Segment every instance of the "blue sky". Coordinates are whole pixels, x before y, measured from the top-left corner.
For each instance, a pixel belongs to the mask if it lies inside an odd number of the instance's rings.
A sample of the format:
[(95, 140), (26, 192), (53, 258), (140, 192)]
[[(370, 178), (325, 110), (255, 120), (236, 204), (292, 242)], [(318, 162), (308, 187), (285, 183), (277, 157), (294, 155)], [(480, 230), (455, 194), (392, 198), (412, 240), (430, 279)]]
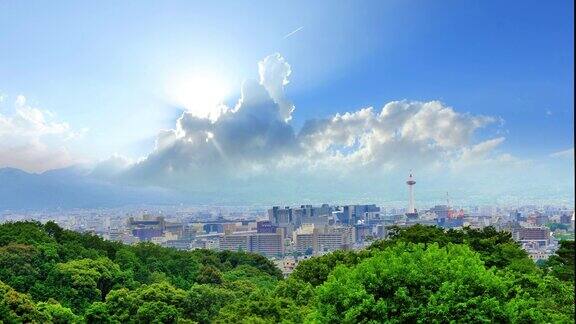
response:
[[(64, 147), (71, 161), (59, 160), (49, 165), (55, 167), (76, 161), (91, 162), (106, 160), (115, 153), (134, 160), (147, 157), (153, 149), (159, 130), (174, 128), (176, 119), (187, 109), (170, 93), (172, 88), (184, 87), (179, 80), (195, 75), (209, 76), (225, 90), (223, 100), (230, 108), (239, 99), (242, 80), (259, 78), (257, 63), (270, 54), (280, 53), (292, 70), (284, 94), (296, 107), (290, 123), (297, 134), (308, 120), (325, 118), (371, 106), (378, 111), (390, 101), (405, 100), (427, 102), (436, 100), (464, 115), (493, 117), (497, 121), (473, 131), (470, 145), (498, 137), (506, 137), (496, 150), (523, 160), (540, 161), (557, 152), (573, 149), (574, 111), (573, 1), (288, 1), (284, 2), (248, 1), (90, 1), (3, 1), (0, 5), (0, 94), (4, 99), (0, 104), (0, 114), (11, 116), (17, 96), (24, 95), (28, 106), (51, 112), (54, 125), (66, 124), (72, 138), (60, 144), (53, 134), (43, 140), (45, 150)], [(39, 171), (47, 166), (17, 160), (3, 165)]]

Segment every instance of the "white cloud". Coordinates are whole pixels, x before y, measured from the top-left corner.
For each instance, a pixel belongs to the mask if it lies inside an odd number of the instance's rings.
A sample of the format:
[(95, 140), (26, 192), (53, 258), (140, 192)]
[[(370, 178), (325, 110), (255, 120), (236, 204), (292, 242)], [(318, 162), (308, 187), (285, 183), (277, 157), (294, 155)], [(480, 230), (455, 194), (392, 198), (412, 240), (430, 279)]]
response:
[(72, 131), (67, 123), (54, 120), (54, 116), (51, 112), (30, 106), (23, 95), (18, 95), (15, 100), (11, 114), (0, 114), (0, 167), (14, 167), (34, 172), (38, 172), (68, 166), (78, 161), (70, 153), (66, 146), (66, 141), (79, 135)]
[(504, 142), (505, 138), (501, 137), (491, 139), (477, 144), (469, 148), (464, 148), (463, 152), (459, 160), (466, 163), (476, 163), (474, 162), (485, 160), (500, 144)]
[(279, 53), (268, 56), (258, 63), (258, 66), (260, 78), (260, 82), (268, 92), (270, 97), (279, 105), (279, 111), (281, 118), (285, 121), (289, 121), (292, 117), (291, 115), (294, 110), (294, 105), (284, 97), (284, 88), (289, 82), (288, 78), (292, 72), (290, 66)]
[(26, 98), (22, 95), (18, 95), (16, 98), (15, 102), (15, 106), (17, 107), (21, 107), (25, 106), (26, 102)]
[(119, 154), (115, 154), (108, 159), (98, 162), (92, 170), (91, 175), (97, 178), (109, 180), (113, 180), (117, 177), (123, 172), (127, 170), (135, 162), (130, 159), (126, 157)]
[(574, 148), (569, 148), (571, 149), (568, 149), (550, 154), (550, 157), (557, 158), (574, 158)]
[[(405, 101), (387, 103), (378, 114), (373, 108), (366, 108), (353, 112), (337, 115), (330, 119), (321, 121), (309, 121), (299, 134), (300, 141), (312, 160), (323, 161), (352, 169), (371, 167), (372, 169), (385, 168), (390, 170), (404, 166), (411, 168), (436, 168), (440, 166), (450, 166), (450, 161), (468, 159), (479, 150), (471, 142), (475, 130), (495, 121), (494, 117), (474, 116), (459, 113), (438, 101), (427, 102)], [(485, 155), (475, 157), (481, 160)]]
[[(281, 56), (275, 56), (261, 62), (261, 82), (247, 81), (243, 83), (239, 101), (233, 109), (225, 109), (222, 114), (215, 119), (203, 118), (189, 112), (184, 112), (178, 120), (174, 129), (161, 131), (157, 138), (155, 150), (143, 160), (137, 163), (128, 173), (129, 178), (164, 182), (174, 178), (183, 182), (200, 177), (225, 177), (233, 175), (242, 176), (265, 167), (275, 159), (291, 153), (296, 147), (294, 131), (286, 120), (290, 118), (291, 108), (284, 98), (283, 87), (287, 82), (286, 77), (290, 74), (289, 67)], [(272, 74), (265, 69), (269, 67), (279, 75)]]
[(285, 98), (284, 87), (289, 84), (290, 67), (282, 56), (275, 54), (265, 58), (258, 64), (260, 81), (244, 81), (239, 102), (232, 108), (227, 107), (217, 119), (204, 118), (185, 111), (177, 121), (174, 129), (164, 130), (158, 134), (155, 148), (147, 157), (131, 166), (123, 176), (127, 180), (172, 186), (207, 188), (221, 188), (238, 179), (256, 179), (263, 176), (269, 178), (278, 177), (287, 183), (293, 183), (302, 175), (313, 175), (319, 179), (349, 175), (369, 177), (397, 171), (404, 172), (408, 169), (456, 171), (475, 165), (507, 162), (515, 160), (512, 156), (494, 152), (504, 137), (488, 139), (479, 143), (473, 140), (478, 129), (502, 120), (493, 117), (472, 115), (459, 112), (439, 101), (424, 102), (403, 100), (387, 103), (379, 112), (371, 107), (336, 115), (326, 119), (307, 121), (298, 134), (290, 123), (295, 106)]

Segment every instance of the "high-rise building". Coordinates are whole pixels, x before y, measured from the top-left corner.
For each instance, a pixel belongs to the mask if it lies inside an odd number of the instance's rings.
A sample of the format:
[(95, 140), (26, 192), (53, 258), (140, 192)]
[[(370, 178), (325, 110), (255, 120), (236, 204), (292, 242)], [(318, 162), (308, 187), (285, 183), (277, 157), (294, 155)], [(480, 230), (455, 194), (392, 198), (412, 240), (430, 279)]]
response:
[(519, 229), (518, 237), (520, 241), (542, 240), (548, 241), (550, 234), (550, 232), (548, 228), (544, 227), (525, 227)]
[(251, 245), (250, 244), (250, 235), (239, 235), (232, 234), (228, 235), (224, 235), (220, 237), (219, 246), (220, 250), (237, 251), (251, 252), (250, 249)]
[(283, 238), (281, 234), (273, 233), (258, 233), (250, 236), (251, 252), (259, 253), (268, 257), (279, 257), (283, 256), (284, 252)]
[(270, 221), (258, 221), (257, 224), (257, 233), (276, 233), (277, 229), (277, 226), (273, 225)]
[(314, 250), (314, 234), (315, 233), (312, 232), (308, 233), (295, 233), (295, 239), (294, 239), (296, 251), (300, 252), (302, 254), (312, 254)]
[(380, 211), (380, 208), (373, 204), (368, 205), (349, 205), (343, 206), (342, 211), (342, 216), (341, 223), (346, 224), (352, 225), (357, 224), (359, 220), (364, 220), (367, 213), (375, 213)]
[(294, 232), (293, 236), (293, 240), (295, 244), (296, 251), (297, 251), (303, 254), (311, 254), (314, 250), (315, 242), (314, 233), (315, 225), (311, 224), (304, 224)]
[(143, 219), (135, 219), (132, 217), (129, 218), (127, 224), (129, 229), (133, 236), (137, 237), (141, 241), (151, 241), (155, 237), (159, 237), (164, 234), (165, 226), (165, 222), (163, 217), (156, 217), (154, 218), (149, 215), (144, 215)]
[(372, 226), (371, 226), (367, 224), (358, 224), (354, 226), (356, 242), (362, 242), (366, 240), (369, 236), (372, 236)]
[(317, 227), (311, 224), (303, 224), (294, 234), (294, 240), (297, 251), (303, 254), (311, 252), (317, 253), (334, 251), (340, 249), (350, 249), (354, 241), (354, 235), (353, 228), (349, 227), (333, 227), (327, 226), (321, 227)]
[(293, 210), (289, 207), (281, 208), (277, 206), (272, 207), (274, 208), (268, 210), (268, 212), (269, 220), (275, 225), (283, 225), (292, 224), (293, 218)]
[(241, 251), (257, 253), (270, 257), (276, 257), (284, 255), (283, 235), (280, 233), (234, 233), (232, 234), (225, 234), (220, 238), (219, 245), (220, 250)]

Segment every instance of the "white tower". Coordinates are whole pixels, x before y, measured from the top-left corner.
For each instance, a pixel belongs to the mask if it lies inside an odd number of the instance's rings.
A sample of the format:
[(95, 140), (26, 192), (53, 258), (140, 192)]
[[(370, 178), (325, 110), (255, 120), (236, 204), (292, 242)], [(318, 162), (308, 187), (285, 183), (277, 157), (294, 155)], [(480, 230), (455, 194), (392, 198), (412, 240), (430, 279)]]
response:
[(416, 213), (414, 201), (414, 190), (413, 188), (416, 183), (412, 174), (412, 172), (410, 172), (409, 177), (406, 183), (408, 185), (409, 195), (409, 202), (407, 214), (414, 214)]

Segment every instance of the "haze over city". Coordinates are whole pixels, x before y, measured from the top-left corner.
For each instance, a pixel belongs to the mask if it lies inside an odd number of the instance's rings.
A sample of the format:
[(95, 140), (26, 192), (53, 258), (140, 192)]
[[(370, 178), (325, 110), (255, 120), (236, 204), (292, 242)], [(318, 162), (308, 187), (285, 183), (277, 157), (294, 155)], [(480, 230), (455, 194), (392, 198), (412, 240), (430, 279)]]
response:
[[(35, 196), (46, 203), (32, 202), (32, 207), (93, 207), (140, 203), (237, 204), (391, 202), (404, 202), (406, 197), (405, 179), (411, 169), (418, 179), (417, 199), (430, 205), (445, 200), (446, 191), (459, 203), (516, 205), (522, 203), (574, 205), (573, 19), (571, 1), (558, 1), (545, 6), (535, 1), (526, 2), (521, 11), (513, 3), (375, 1), (359, 6), (349, 3), (229, 3), (225, 5), (181, 1), (158, 2), (141, 5), (135, 2), (93, 4), (63, 1), (56, 3), (6, 1), (0, 4), (0, 154), (1, 208), (21, 208)], [(58, 189), (38, 192), (37, 187)]]
[(343, 0), (287, 1), (241, 0), (217, 1), (171, 0), (75, 1), (1, 0), (0, 5), (0, 323), (130, 323), (265, 323), (574, 323), (575, 307), (574, 12), (574, 1), (497, 0)]

